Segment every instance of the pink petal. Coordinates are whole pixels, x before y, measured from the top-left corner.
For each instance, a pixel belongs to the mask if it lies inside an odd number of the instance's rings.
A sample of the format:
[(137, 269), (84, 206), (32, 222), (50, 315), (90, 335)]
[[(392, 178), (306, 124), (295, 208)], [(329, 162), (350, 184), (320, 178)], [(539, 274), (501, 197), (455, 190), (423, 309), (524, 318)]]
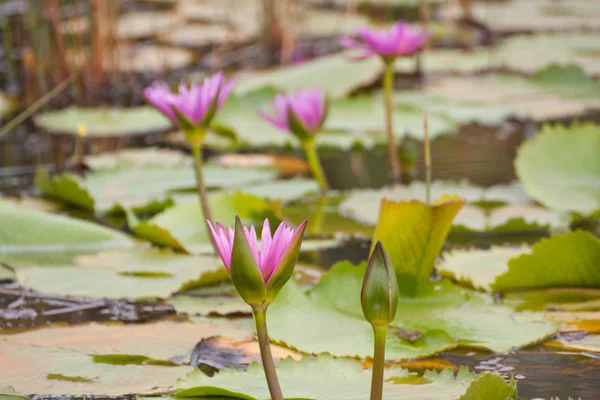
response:
[(277, 268), (280, 261), (283, 256), (290, 246), (294, 245), (299, 236), (303, 233), (303, 230), (308, 221), (304, 220), (295, 230), (288, 228), (285, 237), (285, 241), (280, 247), (280, 251), (278, 251), (278, 257), (270, 273), (266, 279), (266, 283), (268, 283)]
[(221, 225), (217, 223), (217, 228), (219, 233), (216, 232), (211, 223), (207, 220), (211, 233), (216, 245), (219, 254), (228, 272), (230, 268), (231, 256), (231, 249), (228, 249), (227, 238), (224, 234), (225, 231)]

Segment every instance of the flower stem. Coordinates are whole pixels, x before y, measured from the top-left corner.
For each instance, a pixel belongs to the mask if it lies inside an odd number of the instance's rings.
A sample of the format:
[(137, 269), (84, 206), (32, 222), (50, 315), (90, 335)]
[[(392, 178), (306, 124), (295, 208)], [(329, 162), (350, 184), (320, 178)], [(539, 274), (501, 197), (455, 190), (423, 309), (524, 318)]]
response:
[(385, 361), (385, 346), (388, 327), (387, 325), (373, 325), (374, 335), (375, 339), (374, 344), (374, 353), (372, 377), (371, 392), (370, 400), (382, 400), (383, 390), (384, 371)]
[(202, 159), (202, 145), (191, 145), (191, 151), (193, 155), (196, 180), (197, 191), (206, 225), (206, 229), (216, 252), (217, 248), (213, 237), (210, 233), (209, 223), (205, 220), (211, 221), (209, 222), (214, 225), (212, 215), (208, 201), (206, 190), (204, 183), (202, 167), (203, 162)]
[(265, 375), (272, 400), (283, 400), (283, 396), (277, 376), (275, 367), (271, 352), (266, 321), (266, 314), (267, 308), (266, 307), (253, 307), (253, 312), (256, 326), (260, 352)]
[(322, 192), (326, 192), (329, 188), (329, 185), (324, 174), (316, 149), (315, 139), (308, 139), (310, 140), (305, 140), (302, 144), (313, 176), (318, 182)]
[(429, 136), (428, 123), (428, 114), (426, 113), (424, 117), (424, 153), (425, 157), (426, 179), (426, 202), (431, 205), (431, 183), (432, 179), (431, 158), (431, 149)]
[(398, 151), (396, 141), (394, 136), (392, 115), (393, 111), (392, 97), (394, 89), (394, 65), (392, 61), (386, 61), (384, 69), (384, 95), (385, 111), (386, 133), (388, 144), (388, 153), (392, 182), (397, 183), (400, 181), (401, 175), (400, 163), (398, 157)]

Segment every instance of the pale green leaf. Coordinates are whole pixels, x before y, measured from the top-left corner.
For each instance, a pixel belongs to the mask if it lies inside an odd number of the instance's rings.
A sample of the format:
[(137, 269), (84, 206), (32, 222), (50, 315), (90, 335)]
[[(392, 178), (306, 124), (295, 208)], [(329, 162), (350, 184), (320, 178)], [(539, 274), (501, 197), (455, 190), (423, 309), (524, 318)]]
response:
[[(278, 369), (281, 386), (286, 399), (351, 400), (362, 400), (369, 397), (371, 377), (356, 360), (335, 359), (325, 353), (314, 359), (304, 359), (299, 362), (288, 359), (282, 360)], [(251, 364), (247, 372), (232, 371), (223, 371), (211, 379), (197, 369), (176, 383), (174, 387), (179, 389), (175, 397), (205, 397), (213, 395), (250, 400), (266, 400), (270, 399), (262, 368), (259, 364)], [(476, 377), (464, 368), (459, 371), (456, 377), (450, 369), (440, 373), (427, 372), (424, 377), (427, 383), (417, 385), (400, 383), (403, 378), (409, 377), (409, 371), (396, 367), (386, 368), (383, 392), (385, 398), (395, 399), (426, 400), (430, 399), (443, 400), (455, 400), (461, 397)], [(496, 397), (496, 393), (488, 392), (487, 400), (507, 400), (507, 397)], [(506, 388), (496, 384), (495, 387), (506, 394)]]
[(600, 127), (592, 123), (574, 124), (567, 128), (559, 125), (545, 127), (531, 140), (523, 144), (519, 149), (515, 163), (516, 170), (527, 193), (536, 200), (548, 207), (565, 211), (576, 211), (584, 214), (592, 213), (600, 208), (600, 143)]

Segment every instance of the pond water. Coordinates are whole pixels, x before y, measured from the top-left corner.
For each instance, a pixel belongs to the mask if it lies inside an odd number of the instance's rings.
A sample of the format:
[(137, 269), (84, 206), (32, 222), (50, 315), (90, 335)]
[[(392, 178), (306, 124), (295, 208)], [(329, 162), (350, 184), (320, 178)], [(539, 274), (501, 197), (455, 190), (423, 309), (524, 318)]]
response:
[[(597, 99), (600, 71), (592, 56), (597, 49), (591, 48), (573, 54), (567, 40), (558, 36), (556, 53), (569, 53), (586, 80), (576, 74), (567, 79), (562, 75), (546, 87), (535, 80), (531, 65), (512, 65), (506, 61), (506, 50), (501, 46), (515, 37), (536, 40), (534, 36), (518, 34), (556, 32), (555, 20), (546, 13), (534, 11), (542, 26), (529, 28), (504, 26), (482, 12), (478, 14), (483, 22), (467, 21), (448, 36), (436, 38), (435, 49), (470, 49), (475, 51), (452, 55), (450, 61), (432, 61), (425, 70), (414, 74), (414, 68), (401, 68), (395, 82), (396, 90), (401, 93), (405, 90), (420, 100), (404, 104), (399, 115), (424, 112), (420, 101), (427, 103), (441, 96), (452, 105), (441, 102), (431, 114), (443, 124), (453, 127), (453, 133), (444, 132), (431, 141), (432, 173), (434, 181), (468, 181), (469, 187), (463, 192), (478, 191), (475, 200), (469, 198), (469, 206), (476, 204), (481, 207), (476, 216), (486, 228), (478, 229), (455, 225), (443, 243), (442, 251), (472, 248), (487, 249), (502, 245), (513, 250), (521, 244), (532, 244), (577, 227), (600, 238), (600, 227), (597, 210), (590, 218), (574, 211), (566, 225), (559, 223), (557, 214), (549, 207), (543, 219), (535, 219), (541, 207), (518, 186), (516, 208), (523, 206), (510, 221), (519, 220), (518, 224), (495, 230), (491, 228), (492, 212), (505, 200), (483, 198), (483, 192), (498, 185), (511, 185), (519, 178), (515, 166), (515, 160), (522, 145), (538, 135), (542, 124), (559, 122), (569, 124), (575, 120), (593, 123), (600, 123), (600, 109)], [(280, 202), (284, 205), (282, 215), (296, 224), (307, 217), (326, 221), (309, 233), (318, 248), (301, 253), (299, 262), (303, 267), (299, 284), (312, 285), (337, 262), (348, 260), (357, 265), (368, 257), (374, 225), (363, 220), (341, 213), (340, 203), (351, 193), (362, 193), (362, 189), (385, 189), (390, 183), (386, 148), (381, 140), (372, 146), (368, 139), (376, 138), (380, 127), (368, 124), (360, 141), (349, 146), (323, 146), (320, 150), (322, 166), (335, 194), (322, 203), (313, 195), (302, 194)], [(135, 300), (100, 296), (64, 295), (52, 292), (75, 290), (53, 281), (49, 292), (30, 288), (42, 282), (16, 276), (10, 262), (6, 261), (7, 276), (1, 274), (4, 270), (0, 264), (0, 336), (4, 338), (51, 327), (83, 325), (94, 322), (107, 326), (142, 326), (159, 321), (197, 321), (198, 317), (179, 312), (171, 301), (172, 294), (186, 295), (186, 282), (198, 278), (198, 274), (189, 279), (177, 278), (177, 272), (165, 272), (154, 265), (152, 271), (136, 270), (138, 259), (125, 259), (122, 266), (117, 252), (116, 259), (111, 259), (114, 275), (151, 278), (162, 277), (182, 279), (177, 286), (160, 300)], [(430, 368), (467, 366), (474, 372), (493, 372), (508, 381), (512, 376), (517, 381), (520, 400), (560, 398), (591, 400), (600, 398), (600, 352), (596, 351), (574, 351), (561, 349), (542, 343), (526, 346), (516, 351), (495, 353), (461, 346), (412, 363), (401, 364), (420, 375)], [(95, 107), (108, 104), (121, 107), (130, 107), (145, 104), (141, 94), (144, 87), (156, 79), (167, 79), (172, 83), (184, 78), (203, 76), (206, 72), (223, 69), (232, 72), (250, 72), (279, 64), (281, 52), (266, 52), (254, 39), (233, 44), (217, 42), (173, 46), (194, 52), (193, 61), (173, 70), (137, 71), (117, 74), (98, 87), (89, 82), (77, 84), (91, 85), (82, 99), (75, 86), (52, 99), (41, 111), (60, 109), (73, 104)], [(39, 198), (43, 191), (35, 185), (36, 172), (41, 166), (56, 176), (71, 168), (70, 160), (76, 141), (73, 134), (50, 134), (28, 118), (0, 138), (0, 198), (18, 196)], [(187, 250), (203, 240), (197, 231), (182, 238), (174, 234), (179, 247), (172, 245), (173, 241), (163, 240), (136, 232), (130, 215), (123, 212), (108, 216), (98, 209), (81, 207), (70, 199), (50, 210), (61, 215), (120, 230), (154, 244), (171, 246), (178, 251)], [(34, 79), (24, 67), (14, 73), (5, 43), (0, 49), (0, 96), (4, 93), (26, 100), (26, 96), (40, 97), (40, 88), (30, 90), (31, 82), (38, 80), (41, 87), (57, 81), (52, 68), (45, 66), (46, 72)], [(94, 154), (126, 148), (157, 147), (188, 152), (186, 145), (166, 137), (164, 132), (156, 133), (150, 128), (138, 136), (90, 138), (86, 143), (86, 152)], [(1, 38), (7, 40), (7, 21), (2, 14), (11, 15), (12, 32), (17, 33), (12, 51), (18, 63), (25, 63), (32, 46), (27, 35), (28, 18), (44, 18), (24, 13), (26, 1), (11, 0), (0, 4)], [(410, 126), (400, 142), (400, 158), (403, 170), (402, 184), (406, 185), (423, 182), (425, 178), (425, 158), (420, 126)], [(331, 24), (333, 33), (300, 35), (293, 53), (291, 69), (300, 61), (309, 61), (338, 51), (336, 24)], [(214, 146), (204, 153), (208, 161), (218, 160), (222, 152), (230, 152), (243, 156), (269, 154), (284, 157), (302, 158), (302, 153), (288, 145), (255, 145), (252, 141), (238, 148)], [(419, 14), (415, 7), (400, 9), (381, 6), (359, 7), (359, 13), (377, 21), (387, 21), (399, 17), (417, 20)], [(135, 394), (127, 393), (118, 396), (84, 395), (77, 393), (34, 393), (19, 389), (32, 400), (135, 399)], [(131, 0), (122, 2), (120, 13), (174, 12), (170, 1)], [(365, 85), (354, 87), (340, 99), (334, 99), (338, 106), (348, 99), (360, 99), (376, 92), (381, 82), (380, 76)], [(346, 15), (345, 1), (315, 1), (306, 1), (309, 9)], [(467, 290), (495, 304), (501, 304), (501, 295), (492, 291), (472, 290), (473, 283), (466, 278), (453, 281), (457, 288)], [(122, 41), (139, 46), (162, 44), (169, 39), (161, 32), (152, 32)], [(66, 2), (58, 11), (69, 19), (86, 13), (86, 0)], [(117, 199), (127, 190), (117, 176), (114, 182), (108, 181), (103, 190), (85, 192), (99, 198), (98, 193), (107, 194), (108, 199), (115, 191)], [(491, 77), (492, 83), (482, 89), (482, 98), (463, 97), (465, 87), (478, 92), (477, 82), (470, 88), (465, 80)], [(221, 285), (210, 286), (209, 293), (194, 293), (195, 296), (230, 300), (231, 294), (221, 279)], [(571, 19), (563, 21), (569, 33), (600, 35), (600, 26), (587, 26), (590, 32), (580, 29)], [(136, 214), (146, 222), (164, 217), (164, 209), (143, 208)], [(102, 274), (106, 272), (106, 265), (93, 263), (93, 257), (84, 261), (71, 257), (69, 266), (97, 267)], [(490, 109), (481, 110), (474, 119), (464, 118), (456, 109), (476, 107), (484, 103)], [(554, 334), (550, 338), (585, 337), (586, 331), (578, 328)], [(177, 190), (168, 193), (177, 199), (168, 205), (180, 205), (181, 199), (190, 199), (191, 189)], [(193, 24), (207, 24), (215, 16), (201, 8), (199, 17), (192, 17)], [(24, 268), (40, 268), (35, 262), (40, 262), (43, 268), (65, 268), (48, 260), (36, 261), (32, 264), (26, 264)], [(432, 7), (435, 22), (443, 22), (444, 9), (438, 5)], [(481, 9), (495, 15), (497, 2), (482, 2)], [(590, 23), (578, 7), (575, 13), (567, 13), (561, 18), (579, 18)], [(230, 314), (245, 325), (249, 320), (247, 313), (236, 311)], [(14, 112), (5, 116), (0, 113), (0, 128), (15, 116)], [(231, 130), (253, 122), (241, 111), (241, 122)], [(275, 77), (259, 90), (270, 90), (270, 85), (283, 84)], [(314, 26), (310, 24), (308, 30), (323, 25), (318, 18), (332, 18), (320, 13)], [(425, 89), (434, 88), (430, 98), (420, 98)], [(435, 283), (442, 282), (442, 276), (436, 272), (430, 277)], [(210, 315), (216, 322), (224, 319), (210, 308)], [(570, 89), (557, 85), (556, 81), (573, 82)], [(1, 252), (4, 244), (0, 242), (0, 262), (11, 258)], [(506, 3), (506, 7), (522, 7), (514, 0)], [(227, 20), (226, 24), (245, 26), (243, 22)], [(595, 302), (588, 311), (597, 313), (600, 308)], [(479, 52), (494, 61), (484, 60), (475, 58)], [(543, 54), (549, 61), (539, 67), (550, 65), (554, 58)], [(339, 135), (338, 128), (322, 134)], [(279, 193), (267, 198), (279, 200), (276, 196), (286, 197)], [(241, 190), (252, 190), (251, 185), (241, 186)], [(534, 208), (533, 223), (527, 219)], [(269, 202), (273, 214), (279, 209)], [(364, 207), (379, 207), (378, 197), (377, 202)], [(523, 204), (519, 203), (523, 195), (528, 198)], [(589, 37), (575, 41), (588, 43)], [(328, 241), (335, 241), (334, 245), (321, 245)], [(247, 364), (241, 363), (235, 367), (247, 368)], [(149, 27), (141, 21), (138, 28)], [(357, 135), (354, 130), (348, 129), (348, 134)], [(504, 91), (501, 96), (496, 96), (496, 91)], [(224, 24), (217, 15), (217, 24)], [(599, 333), (597, 328), (587, 333)], [(496, 63), (496, 56), (504, 59)], [(495, 118), (498, 111), (503, 118)], [(528, 60), (535, 66), (537, 60)], [(592, 291), (598, 287), (585, 287)], [(216, 185), (220, 189), (229, 187)]]

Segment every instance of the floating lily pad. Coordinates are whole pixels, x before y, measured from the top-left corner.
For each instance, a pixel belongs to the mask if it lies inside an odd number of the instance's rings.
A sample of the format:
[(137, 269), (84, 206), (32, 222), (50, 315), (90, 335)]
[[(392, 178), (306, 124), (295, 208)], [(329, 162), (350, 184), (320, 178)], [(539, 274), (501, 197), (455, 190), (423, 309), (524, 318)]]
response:
[(190, 256), (143, 247), (128, 250), (108, 251), (92, 255), (79, 256), (70, 264), (59, 266), (48, 266), (41, 263), (33, 266), (17, 268), (16, 279), (22, 286), (42, 292), (73, 296), (80, 296), (104, 298), (131, 298), (135, 299), (164, 298), (179, 290), (202, 285), (210, 285), (228, 277), (218, 258), (205, 256)]
[[(169, 247), (179, 251), (198, 253), (208, 252), (212, 251), (212, 247), (209, 234), (206, 230), (205, 220), (198, 200), (194, 199), (190, 202), (173, 207), (146, 221), (139, 221), (129, 212), (128, 221), (130, 229), (138, 236), (158, 245)], [(239, 215), (246, 225), (255, 224), (261, 227), (265, 217), (273, 217), (275, 210), (279, 208), (279, 203), (265, 200), (255, 196), (238, 193), (232, 194), (221, 193), (208, 196), (215, 222), (219, 222), (225, 225), (233, 225), (235, 216)]]
[(186, 24), (174, 28), (164, 33), (163, 40), (171, 44), (192, 47), (203, 47), (217, 44), (234, 43), (242, 43), (252, 40), (253, 36), (239, 32), (224, 25), (210, 24)]
[[(481, 49), (471, 52), (449, 49), (431, 49), (421, 56), (421, 67), (426, 74), (461, 74), (478, 72), (496, 68), (500, 66), (497, 55), (494, 52)], [(413, 73), (416, 69), (416, 61), (414, 57), (404, 57), (396, 60), (395, 64), (395, 71), (403, 73)]]
[(170, 302), (178, 313), (183, 313), (193, 315), (216, 316), (229, 316), (250, 315), (251, 309), (239, 296), (226, 294), (218, 296), (193, 296), (179, 295), (172, 298)]
[(503, 295), (503, 301), (519, 310), (540, 311), (548, 310), (549, 311), (561, 310), (572, 311), (600, 311), (600, 290), (596, 289), (568, 288), (552, 288), (548, 289), (508, 292)]
[(134, 243), (129, 237), (120, 232), (91, 223), (63, 216), (28, 210), (0, 203), (0, 244), (0, 253), (16, 253), (59, 252), (69, 250), (76, 251), (131, 247)]
[(238, 82), (236, 86), (237, 93), (247, 93), (254, 90), (271, 86), (284, 91), (294, 91), (301, 88), (312, 87), (320, 87), (333, 97), (343, 97), (357, 89), (373, 82), (381, 75), (383, 68), (381, 61), (375, 57), (361, 62), (354, 62), (348, 59), (349, 54), (344, 52), (323, 57), (302, 63), (267, 71), (245, 73), (238, 75)]
[[(278, 369), (282, 390), (289, 398), (331, 400), (353, 400), (368, 398), (370, 389), (370, 374), (365, 372), (360, 363), (354, 360), (338, 359), (324, 354), (314, 359), (304, 359), (299, 362), (289, 359), (282, 360)], [(383, 389), (383, 394), (386, 398), (420, 400), (431, 399), (432, 394), (437, 400), (475, 399), (469, 396), (470, 385), (477, 386), (477, 390), (489, 400), (508, 400), (516, 399), (516, 389), (513, 384), (506, 384), (501, 378), (486, 374), (478, 377), (468, 372), (467, 368), (461, 368), (456, 378), (451, 370), (446, 370), (440, 373), (430, 371), (425, 373), (423, 383), (418, 385), (402, 383), (411, 376), (408, 371), (398, 367), (386, 368)], [(214, 396), (242, 398), (250, 400), (267, 400), (271, 398), (264, 379), (264, 373), (260, 364), (251, 364), (247, 372), (224, 371), (211, 379), (198, 370), (189, 374), (174, 385), (177, 390), (176, 397), (207, 397)], [(484, 389), (485, 382), (488, 388), (499, 388), (492, 392)], [(478, 380), (486, 380), (478, 385)], [(497, 396), (501, 392), (503, 397)]]
[[(472, 8), (473, 17), (493, 30), (505, 33), (525, 32), (579, 30), (586, 29), (595, 29), (600, 27), (599, 17), (600, 13), (597, 8), (593, 6), (591, 2), (584, 0), (578, 0), (566, 2), (558, 2), (551, 0), (534, 0), (520, 1), (516, 0), (507, 2), (481, 2), (473, 3)], [(460, 18), (463, 14), (461, 6), (457, 3), (451, 3), (444, 11), (444, 17), (455, 19)]]
[(181, 22), (176, 13), (168, 13), (160, 11), (137, 11), (125, 14), (119, 17), (117, 28), (117, 36), (121, 39), (129, 40), (136, 39), (149, 38), (157, 34), (167, 31), (176, 27)]
[[(497, 185), (486, 189), (463, 183), (436, 181), (431, 185), (431, 197), (435, 199), (447, 194), (465, 198), (470, 204), (461, 209), (453, 222), (453, 230), (458, 231), (487, 232), (494, 232), (542, 231), (563, 229), (569, 225), (571, 218), (563, 212), (548, 210), (541, 207), (532, 205), (532, 201), (524, 192), (520, 184), (516, 183), (508, 185)], [(374, 226), (378, 220), (380, 203), (384, 199), (396, 201), (425, 200), (426, 196), (425, 184), (421, 182), (414, 182), (409, 185), (398, 185), (392, 188), (353, 190), (340, 205), (339, 210), (342, 215), (369, 226)]]
[[(491, 299), (466, 293), (446, 281), (435, 283), (425, 282), (417, 286), (414, 296), (402, 295), (399, 300), (396, 318), (392, 324), (387, 339), (386, 357), (390, 359), (401, 359), (410, 356), (419, 357), (439, 351), (444, 347), (452, 347), (453, 340), (449, 340), (448, 335), (463, 346), (503, 352), (537, 342), (556, 332), (557, 326), (545, 320), (537, 313), (516, 313), (510, 307), (486, 305)], [(366, 265), (355, 266), (346, 262), (336, 264), (322, 277), (320, 282), (306, 295), (293, 282), (287, 283), (269, 309), (270, 335), (272, 340), (307, 353), (327, 352), (341, 356), (353, 355), (365, 357), (372, 355), (372, 329), (364, 320), (360, 304), (360, 293)], [(411, 341), (401, 338), (406, 329), (420, 331)], [(401, 286), (407, 282), (401, 276), (398, 282)]]
[(309, 8), (296, 10), (292, 14), (292, 29), (298, 36), (319, 37), (323, 37), (338, 36), (344, 34), (352, 34), (360, 28), (371, 25), (369, 19), (365, 16), (354, 13), (341, 12), (336, 10), (314, 9)]
[(49, 111), (39, 115), (35, 120), (37, 126), (50, 133), (58, 134), (77, 135), (78, 124), (84, 124), (86, 128), (88, 137), (120, 137), (163, 132), (171, 128), (171, 122), (153, 107), (147, 106), (128, 108), (82, 108), (75, 106), (71, 106), (65, 109), (57, 111)]
[(530, 250), (525, 248), (493, 248), (489, 250), (454, 250), (444, 256), (444, 260), (438, 267), (441, 273), (480, 289), (505, 291), (518, 289), (552, 287), (598, 287), (600, 283), (600, 272), (596, 266), (600, 260), (600, 241), (588, 232), (577, 231), (561, 235), (557, 235), (536, 244)]
[[(200, 339), (216, 335), (232, 338), (246, 337), (235, 326), (185, 323), (161, 322), (151, 324), (129, 325), (103, 325), (95, 324), (65, 327), (56, 326), (17, 334), (1, 336), (3, 355), (0, 359), (0, 386), (11, 385), (17, 390), (29, 393), (66, 393), (114, 395), (122, 395), (130, 393), (151, 393), (160, 388), (167, 388), (178, 378), (191, 371), (190, 366), (164, 365), (114, 365), (94, 362), (93, 355), (127, 355), (167, 361), (177, 360), (181, 362), (189, 359), (194, 346)], [(80, 377), (86, 379), (52, 379), (58, 375), (69, 377)]]
[[(355, 97), (332, 101), (325, 127), (326, 129), (336, 131), (348, 131), (372, 133), (378, 133), (382, 135), (385, 131), (385, 118), (383, 96), (379, 94)], [(423, 140), (424, 112), (417, 110), (402, 110), (397, 106), (393, 112), (394, 124), (394, 135), (401, 138), (405, 135), (419, 140)], [(429, 134), (432, 139), (441, 135), (454, 133), (458, 132), (458, 124), (448, 117), (432, 112), (429, 116)], [(383, 142), (381, 135), (378, 142)]]
[(574, 340), (561, 339), (547, 343), (547, 345), (554, 347), (558, 347), (562, 349), (571, 350), (583, 351), (587, 352), (600, 353), (600, 335), (588, 335), (582, 339)]
[(600, 44), (595, 33), (558, 33), (556, 34), (547, 34), (516, 36), (504, 40), (499, 49), (499, 57), (504, 65), (517, 71), (532, 74), (552, 63), (564, 65), (574, 64), (580, 67), (588, 74), (595, 76), (600, 75), (600, 58), (595, 55), (600, 49)]
[[(45, 170), (38, 170), (36, 177), (36, 185), (45, 196), (92, 211), (105, 212), (129, 207), (138, 212), (150, 210), (156, 212), (172, 204), (173, 191), (183, 189), (189, 190), (194, 197), (196, 182), (191, 158), (175, 151), (151, 149), (129, 150), (120, 153), (90, 157), (85, 161), (94, 168), (83, 177), (71, 173), (51, 178)], [(278, 176), (274, 169), (254, 168), (229, 168), (208, 164), (203, 167), (206, 188), (233, 188), (270, 180)]]
[[(530, 141), (523, 144), (519, 150), (515, 163), (516, 170), (528, 194), (546, 206), (565, 211), (575, 211), (585, 214), (592, 213), (600, 209), (600, 144), (600, 128), (597, 124), (588, 123), (584, 124), (574, 124), (568, 127), (558, 125), (545, 127)], [(571, 156), (577, 153), (577, 157)]]

